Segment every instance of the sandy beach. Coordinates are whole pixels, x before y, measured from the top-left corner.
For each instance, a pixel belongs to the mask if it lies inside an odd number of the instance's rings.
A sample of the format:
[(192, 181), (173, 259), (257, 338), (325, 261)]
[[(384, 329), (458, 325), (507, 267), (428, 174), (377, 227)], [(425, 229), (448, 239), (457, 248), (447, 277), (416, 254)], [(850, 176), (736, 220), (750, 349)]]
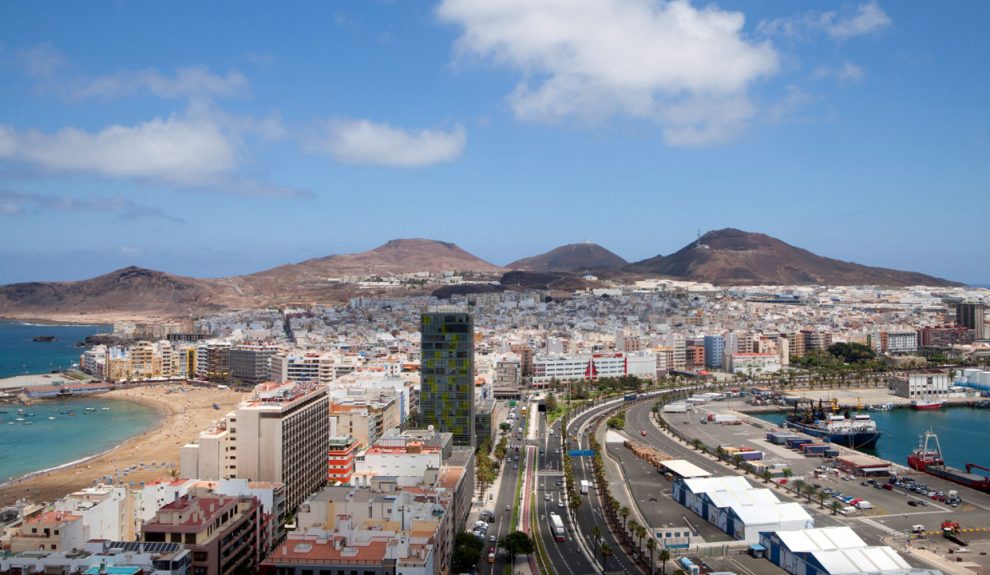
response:
[[(117, 399), (139, 402), (159, 410), (163, 417), (157, 427), (143, 434), (130, 439), (110, 451), (67, 467), (25, 477), (0, 488), (0, 505), (6, 505), (22, 498), (38, 502), (48, 502), (84, 487), (88, 487), (96, 480), (132, 466), (155, 463), (159, 466), (153, 469), (138, 469), (122, 477), (125, 482), (148, 482), (168, 475), (162, 463), (178, 465), (180, 446), (195, 439), (201, 431), (235, 407), (243, 396), (241, 392), (174, 384), (162, 384), (111, 391), (105, 396)], [(213, 408), (214, 402), (220, 406), (220, 411)]]

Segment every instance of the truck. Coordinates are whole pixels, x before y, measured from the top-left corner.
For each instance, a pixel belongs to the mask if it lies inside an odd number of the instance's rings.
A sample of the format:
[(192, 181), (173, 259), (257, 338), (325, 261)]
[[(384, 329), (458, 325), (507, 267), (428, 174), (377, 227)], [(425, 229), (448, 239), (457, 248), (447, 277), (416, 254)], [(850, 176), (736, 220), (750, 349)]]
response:
[(591, 482), (587, 480), (581, 480), (580, 483), (580, 493), (583, 494), (588, 494), (591, 487)]

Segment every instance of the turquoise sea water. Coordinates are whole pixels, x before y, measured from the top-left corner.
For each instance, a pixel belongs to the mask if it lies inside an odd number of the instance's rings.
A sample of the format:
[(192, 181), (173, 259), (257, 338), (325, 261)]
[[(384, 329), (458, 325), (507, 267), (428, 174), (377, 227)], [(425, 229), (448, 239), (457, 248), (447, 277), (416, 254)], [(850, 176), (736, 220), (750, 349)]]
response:
[[(158, 422), (158, 411), (141, 404), (97, 397), (42, 401), (29, 406), (0, 404), (0, 456), (0, 483), (26, 474), (61, 465), (103, 452), (131, 437), (147, 431)], [(49, 372), (58, 369), (65, 369), (77, 362), (84, 348), (74, 345), (88, 335), (109, 331), (109, 325), (34, 325), (0, 320), (0, 377)], [(31, 341), (38, 335), (53, 335), (57, 341), (47, 343)], [(24, 408), (25, 414), (18, 414), (18, 408)], [(75, 412), (74, 417), (62, 412)]]
[[(882, 434), (874, 449), (864, 451), (905, 466), (908, 455), (917, 447), (919, 436), (929, 429), (938, 434), (945, 461), (952, 466), (961, 468), (968, 462), (990, 467), (990, 410), (961, 407), (950, 407), (935, 411), (917, 411), (910, 409), (897, 409), (885, 412), (869, 412), (877, 423)], [(778, 424), (784, 421), (784, 413), (758, 414), (759, 418)]]
[[(57, 466), (105, 451), (132, 437), (152, 428), (158, 420), (159, 415), (155, 409), (137, 403), (96, 397), (88, 398), (42, 401), (29, 406), (0, 405), (0, 439), (0, 482), (29, 473)], [(18, 413), (18, 409), (24, 409), (24, 414)], [(76, 415), (67, 415), (70, 411)], [(25, 421), (16, 421), (20, 417)], [(86, 408), (94, 408), (87, 412)]]
[[(26, 374), (47, 373), (53, 370), (65, 369), (78, 362), (81, 353), (86, 349), (75, 345), (89, 335), (110, 331), (111, 327), (104, 325), (36, 325), (0, 320), (0, 378)], [(32, 341), (35, 336), (55, 335), (55, 342), (36, 342)]]

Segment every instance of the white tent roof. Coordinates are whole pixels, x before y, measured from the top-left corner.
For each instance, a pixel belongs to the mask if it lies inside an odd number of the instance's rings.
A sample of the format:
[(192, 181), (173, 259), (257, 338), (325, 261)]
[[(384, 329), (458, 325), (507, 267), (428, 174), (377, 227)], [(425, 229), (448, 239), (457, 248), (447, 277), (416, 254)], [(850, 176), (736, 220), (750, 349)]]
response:
[(667, 460), (660, 463), (670, 471), (684, 478), (699, 478), (712, 477), (711, 473), (686, 460)]
[(812, 521), (811, 517), (799, 503), (777, 503), (757, 506), (733, 506), (732, 510), (745, 525), (763, 525), (777, 523), (786, 523), (796, 521)]
[(852, 549), (846, 549), (826, 551), (818, 551), (811, 553), (816, 561), (831, 575), (837, 575), (867, 573), (878, 573), (907, 570), (912, 567), (891, 548), (886, 546)]
[(744, 491), (753, 489), (751, 484), (742, 476), (730, 476), (726, 477), (714, 477), (685, 479), (684, 482), (688, 489), (694, 494), (709, 493), (720, 491)]
[(775, 533), (790, 551), (797, 553), (815, 551), (861, 548), (868, 546), (850, 527), (826, 527), (824, 528), (808, 529), (789, 531), (779, 531)]
[(729, 507), (752, 506), (763, 506), (772, 505), (779, 503), (779, 499), (768, 489), (751, 489), (743, 491), (718, 491), (707, 494), (713, 505), (719, 508)]

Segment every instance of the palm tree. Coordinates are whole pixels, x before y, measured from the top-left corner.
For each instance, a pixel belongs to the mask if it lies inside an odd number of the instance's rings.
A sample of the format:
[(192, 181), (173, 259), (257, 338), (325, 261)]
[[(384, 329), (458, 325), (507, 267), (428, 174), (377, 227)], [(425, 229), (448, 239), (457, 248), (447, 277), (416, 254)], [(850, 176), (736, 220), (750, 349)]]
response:
[(742, 456), (738, 453), (733, 455), (733, 461), (735, 465), (736, 468), (739, 469), (741, 465), (742, 460)]
[(769, 469), (764, 469), (761, 475), (763, 479), (764, 483), (768, 483), (771, 477), (771, 473), (770, 473)]
[(662, 575), (665, 575), (666, 571), (666, 564), (670, 559), (670, 551), (665, 547), (660, 550), (659, 557), (658, 557), (661, 562), (662, 566)]
[(630, 513), (630, 511), (627, 506), (622, 506), (619, 510), (619, 514), (622, 518), (624, 528), (626, 525), (626, 521)]
[(600, 528), (597, 524), (593, 527), (591, 532), (596, 546), (600, 543), (602, 533)]
[(716, 456), (717, 456), (719, 460), (723, 459), (726, 453), (722, 446), (720, 444), (716, 449)]
[(695, 449), (700, 451), (702, 443), (701, 440), (696, 438), (697, 439), (693, 439), (691, 443), (692, 445)]
[(828, 494), (823, 490), (820, 489), (815, 491), (820, 504), (820, 508), (824, 510), (824, 501), (828, 498)]
[(793, 482), (793, 486), (796, 493), (800, 498), (801, 493), (802, 494), (806, 484), (802, 479), (798, 479)]
[(833, 500), (830, 505), (831, 511), (834, 516), (841, 507), (841, 503), (837, 500)]
[(812, 498), (816, 496), (818, 492), (818, 488), (813, 485), (809, 484), (805, 486), (805, 494), (808, 502), (811, 504)]
[(638, 522), (634, 519), (629, 520), (626, 526), (627, 536), (630, 541), (634, 538), (635, 534), (639, 526)]
[(653, 575), (655, 572), (655, 558), (656, 542), (654, 538), (650, 537), (647, 541), (647, 548), (649, 552), (650, 556), (650, 575)]
[(606, 567), (608, 558), (614, 554), (611, 548), (607, 543), (603, 543), (601, 546), (599, 551), (601, 555), (602, 559), (602, 572), (608, 572)]

